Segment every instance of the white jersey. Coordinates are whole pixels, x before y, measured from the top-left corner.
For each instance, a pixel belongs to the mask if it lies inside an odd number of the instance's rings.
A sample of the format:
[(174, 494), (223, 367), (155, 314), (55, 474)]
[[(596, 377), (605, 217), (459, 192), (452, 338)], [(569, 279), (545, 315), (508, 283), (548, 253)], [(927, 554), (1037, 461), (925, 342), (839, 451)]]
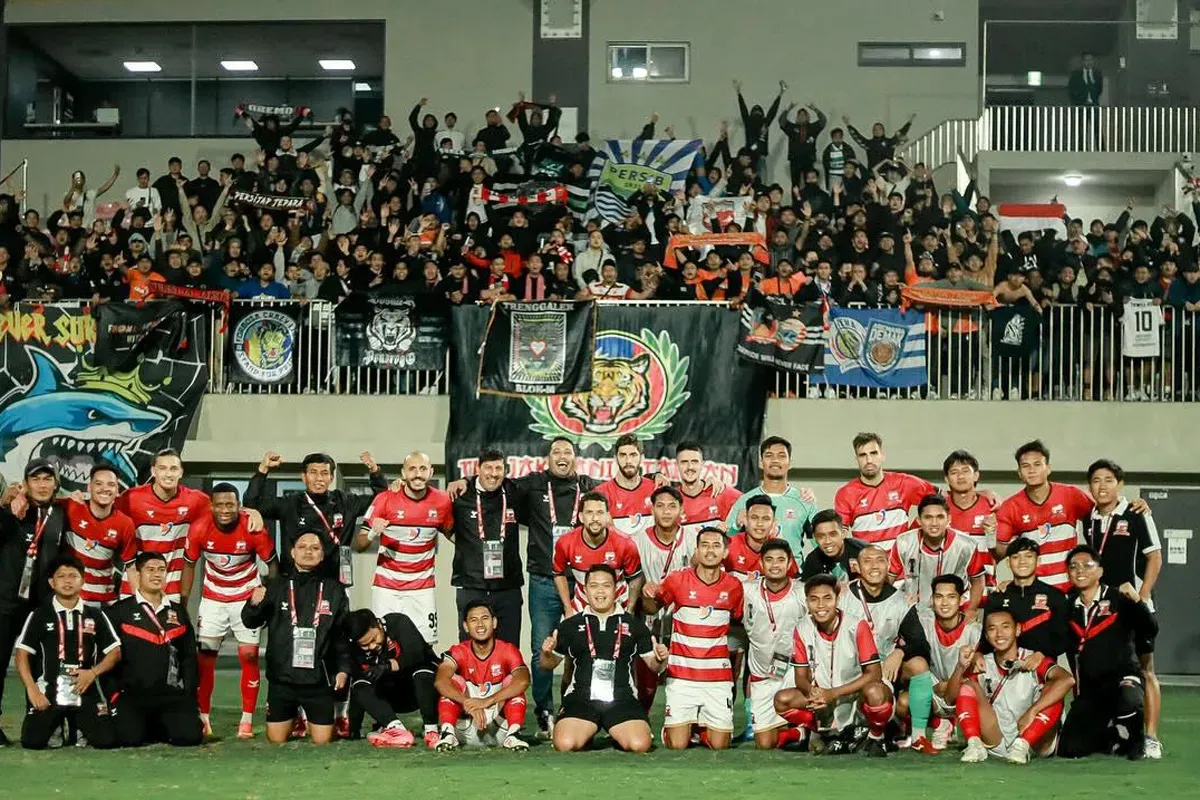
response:
[(952, 574), (961, 578), (964, 583), (969, 583), (970, 579), (983, 576), (985, 560), (977, 542), (972, 537), (948, 528), (939, 549), (932, 549), (923, 541), (920, 529), (913, 529), (902, 534), (897, 538), (889, 557), (889, 573), (893, 582), (903, 578), (905, 593), (916, 598), (918, 605), (923, 608), (928, 606), (932, 598), (932, 581), (941, 575)]
[(689, 564), (690, 554), (682, 527), (678, 530), (672, 544), (666, 545), (654, 534), (654, 524), (635, 530), (630, 536), (636, 546), (641, 562), (643, 575), (647, 583), (659, 584), (669, 573), (686, 568)]
[(880, 600), (870, 603), (858, 580), (850, 583), (846, 589), (839, 594), (838, 607), (845, 612), (848, 619), (865, 621), (873, 634), (876, 648), (881, 659), (887, 658), (896, 647), (900, 634), (901, 624), (912, 607), (903, 593), (888, 585), (883, 588)]
[[(800, 621), (793, 632), (792, 667), (808, 667), (811, 681), (819, 688), (830, 689), (845, 685), (857, 679), (866, 667), (879, 662), (880, 658), (869, 625), (863, 620), (857, 620), (840, 611), (838, 627), (831, 637), (819, 631), (814, 619), (806, 614)], [(845, 697), (840, 699), (833, 711), (833, 726), (840, 731), (853, 722), (856, 712), (856, 697)]]
[(932, 610), (922, 608), (918, 613), (926, 639), (929, 645), (930, 655), (929, 669), (936, 682), (948, 680), (957, 667), (960, 648), (965, 647), (976, 648), (981, 637), (981, 627), (979, 623), (963, 618), (953, 630), (945, 631), (939, 626)]
[(790, 579), (783, 590), (777, 594), (766, 589), (766, 578), (758, 581), (744, 584), (744, 613), (743, 620), (748, 640), (747, 656), (751, 679), (784, 676), (788, 670), (793, 643), (793, 634), (800, 619), (806, 615), (806, 606), (802, 586)]
[[(1044, 658), (1038, 668), (1032, 672), (1017, 669), (1010, 671), (997, 663), (995, 652), (983, 656), (984, 671), (970, 676), (975, 678), (995, 711), (1002, 736), (1002, 742), (997, 751), (1006, 752), (1020, 734), (1018, 722), (1025, 713), (1039, 698), (1047, 675), (1057, 665), (1053, 659)], [(1016, 657), (1016, 661), (1022, 661), (1033, 652), (1019, 647)]]
[(1121, 343), (1123, 356), (1130, 358), (1158, 357), (1160, 353), (1160, 329), (1163, 323), (1162, 307), (1155, 304), (1153, 299), (1131, 299), (1126, 301), (1121, 319), (1122, 331)]

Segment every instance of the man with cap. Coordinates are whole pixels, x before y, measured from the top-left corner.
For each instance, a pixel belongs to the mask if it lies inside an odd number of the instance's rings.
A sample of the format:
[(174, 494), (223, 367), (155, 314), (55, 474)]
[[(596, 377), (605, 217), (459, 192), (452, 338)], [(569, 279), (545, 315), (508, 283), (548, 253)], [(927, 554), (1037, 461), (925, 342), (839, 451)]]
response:
[[(49, 459), (34, 459), (29, 462), (24, 472), (24, 482), (10, 485), (0, 497), (0, 668), (0, 673), (6, 671), (17, 639), (27, 616), (50, 595), (49, 566), (58, 555), (65, 519), (64, 512), (52, 504), (58, 488), (58, 475)], [(0, 729), (0, 748), (11, 743)], [(4, 681), (0, 680), (0, 709), (3, 705)]]

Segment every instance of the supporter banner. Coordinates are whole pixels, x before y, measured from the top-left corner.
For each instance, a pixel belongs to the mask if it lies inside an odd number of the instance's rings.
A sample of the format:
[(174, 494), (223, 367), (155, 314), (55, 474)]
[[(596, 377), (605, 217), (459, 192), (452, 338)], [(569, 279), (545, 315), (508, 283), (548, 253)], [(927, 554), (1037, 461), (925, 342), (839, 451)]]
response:
[(596, 301), (501, 302), (493, 306), (479, 351), (478, 393), (512, 396), (540, 395), (557, 396), (591, 392), (593, 387), (593, 357), (596, 341)]
[(4, 354), (0, 372), (0, 470), (10, 482), (20, 480), (29, 458), (45, 457), (56, 463), (67, 491), (83, 490), (93, 464), (103, 460), (115, 466), (124, 485), (134, 485), (147, 474), (152, 453), (167, 447), (182, 448), (188, 429), (209, 381), (205, 326), (198, 317), (187, 321), (186, 350), (146, 350), (128, 371), (117, 371), (95, 365), (96, 320), (79, 307), (17, 304), (0, 313), (0, 350)]
[(235, 108), (235, 115), (240, 116), (245, 113), (249, 113), (261, 115), (273, 115), (279, 117), (311, 116), (311, 109), (302, 106), (298, 107), (287, 105), (266, 105), (250, 103), (243, 103)]
[(237, 190), (231, 192), (229, 198), (230, 202), (239, 203), (270, 210), (297, 211), (305, 209), (310, 199), (302, 197), (267, 195)]
[(369, 312), (364, 331), (364, 342), (358, 366), (413, 370), (443, 370), (445, 363), (445, 341), (441, 326), (437, 326), (431, 331), (422, 325), (422, 318), (416, 299), (410, 295), (389, 295), (379, 293), (368, 296)]
[(901, 293), (905, 310), (909, 305), (918, 304), (928, 306), (949, 307), (958, 308), (993, 307), (996, 303), (994, 295), (988, 291), (964, 290), (936, 288), (920, 285), (902, 287)]
[(1000, 219), (1002, 229), (1009, 230), (1017, 234), (1027, 231), (1038, 231), (1052, 229), (1065, 236), (1066, 228), (1063, 217), (1066, 212), (1065, 206), (1059, 203), (1023, 204), (1013, 203), (997, 205), (997, 212)]
[(159, 281), (150, 281), (148, 285), (150, 296), (161, 297), (175, 297), (196, 302), (222, 305), (223, 313), (220, 332), (224, 333), (228, 322), (229, 312), (232, 296), (230, 290), (209, 290), (175, 285)]
[(825, 335), (823, 307), (821, 303), (795, 304), (768, 296), (762, 306), (743, 305), (741, 312), (741, 333), (736, 348), (737, 355), (754, 363), (794, 372), (809, 374), (821, 374), (824, 370)]
[(991, 312), (993, 353), (1000, 357), (1018, 358), (1027, 356), (1037, 349), (1040, 339), (1040, 314), (1031, 305), (1000, 305)]
[(680, 249), (716, 246), (737, 246), (748, 247), (755, 260), (764, 264), (770, 264), (770, 256), (766, 249), (764, 236), (756, 232), (722, 234), (674, 235), (669, 239), (663, 265), (668, 268), (678, 268), (676, 252)]
[(231, 382), (274, 385), (289, 383), (295, 379), (295, 361), (299, 321), (304, 308), (298, 304), (292, 304), (267, 307), (238, 303), (232, 308), (226, 360)]
[(829, 329), (824, 362), (825, 382), (829, 384), (877, 388), (899, 388), (925, 385), (927, 381), (925, 318), (923, 314), (892, 309), (849, 309), (834, 307), (829, 312)]
[(589, 180), (593, 186), (588, 214), (589, 218), (599, 218), (612, 222), (619, 222), (627, 216), (630, 210), (629, 198), (642, 190), (646, 184), (653, 184), (665, 196), (684, 188), (686, 177), (701, 146), (701, 140), (647, 139), (630, 140), (604, 140), (598, 146), (588, 174)]
[(1123, 356), (1129, 358), (1159, 357), (1160, 353), (1160, 330), (1163, 323), (1163, 316), (1161, 306), (1151, 299), (1130, 299), (1125, 302), (1124, 310), (1121, 318), (1122, 330), (1121, 342)]
[(566, 436), (577, 444), (580, 473), (604, 479), (614, 475), (615, 442), (622, 434), (634, 434), (644, 442), (647, 470), (674, 473), (674, 445), (683, 440), (703, 442), (710, 476), (747, 489), (757, 482), (757, 445), (761, 438), (769, 371), (732, 357), (740, 331), (738, 316), (722, 306), (699, 304), (669, 308), (599, 303), (591, 392), (552, 397), (475, 396), (479, 348), (489, 316), (486, 307), (454, 307), (451, 323), (455, 370), (447, 445), (447, 465), (452, 477), (475, 474), (477, 454), (482, 446), (499, 446), (508, 456), (510, 478), (543, 468), (551, 439)]
[(533, 146), (529, 158), (530, 174), (535, 177), (554, 179), (559, 179), (566, 175), (568, 169), (579, 157), (579, 150), (578, 145), (557, 145), (546, 142), (541, 142)]
[(121, 303), (106, 303), (96, 306), (93, 315), (96, 320), (93, 360), (94, 366), (125, 370), (136, 368), (138, 361), (153, 351), (171, 354), (187, 349), (188, 315), (183, 304), (177, 301), (152, 301), (136, 305)]
[(476, 186), (471, 189), (472, 201), (491, 203), (499, 207), (556, 204), (563, 204), (567, 202), (567, 190), (562, 184), (539, 187), (532, 182), (521, 184), (514, 184), (511, 191), (502, 191), (484, 186)]

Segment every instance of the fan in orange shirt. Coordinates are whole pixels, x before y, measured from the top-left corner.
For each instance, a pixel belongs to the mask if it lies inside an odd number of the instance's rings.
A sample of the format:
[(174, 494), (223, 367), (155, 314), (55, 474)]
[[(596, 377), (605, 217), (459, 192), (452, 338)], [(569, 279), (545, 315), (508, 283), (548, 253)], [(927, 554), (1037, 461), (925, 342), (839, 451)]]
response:
[(795, 272), (793, 264), (788, 259), (781, 259), (776, 265), (776, 275), (762, 280), (757, 287), (763, 295), (774, 295), (793, 296), (807, 283), (808, 279), (804, 274)]
[(144, 253), (137, 259), (135, 269), (130, 269), (124, 266), (123, 259), (118, 258), (118, 265), (123, 271), (125, 280), (129, 285), (129, 299), (133, 301), (141, 301), (150, 299), (152, 292), (150, 288), (151, 282), (166, 282), (166, 278), (154, 270), (154, 263), (149, 254)]

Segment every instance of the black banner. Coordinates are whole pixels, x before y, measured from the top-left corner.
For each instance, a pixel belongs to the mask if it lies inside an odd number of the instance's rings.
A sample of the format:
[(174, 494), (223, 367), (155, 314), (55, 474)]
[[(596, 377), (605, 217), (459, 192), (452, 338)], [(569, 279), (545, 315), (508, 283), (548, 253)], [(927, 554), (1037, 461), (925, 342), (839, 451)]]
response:
[(18, 304), (0, 313), (0, 352), (4, 353), (0, 376), (0, 468), (9, 481), (19, 480), (29, 458), (46, 457), (57, 463), (66, 490), (84, 489), (92, 466), (102, 460), (115, 466), (124, 485), (134, 485), (147, 476), (151, 454), (166, 447), (182, 448), (189, 426), (208, 384), (208, 349), (204, 318), (200, 314), (185, 320), (187, 348), (166, 352), (153, 346), (143, 351), (129, 370), (121, 371), (95, 366), (96, 319), (77, 307)]
[(295, 364), (300, 322), (304, 307), (297, 304), (283, 304), (271, 306), (260, 306), (236, 302), (231, 309), (230, 324), (227, 333), (227, 355), (228, 379), (237, 383), (280, 385), (292, 382), (296, 378)]
[(299, 211), (304, 210), (310, 202), (309, 198), (292, 196), (269, 195), (238, 190), (230, 193), (229, 199), (230, 203), (240, 203), (268, 210)]
[(751, 362), (798, 373), (819, 374), (824, 373), (824, 354), (825, 344), (823, 307), (821, 303), (794, 304), (786, 300), (767, 296), (763, 302), (753, 307), (749, 304), (743, 305), (741, 313), (741, 332), (736, 349), (737, 355)]
[(629, 432), (644, 440), (647, 469), (673, 472), (674, 445), (691, 439), (703, 443), (710, 475), (730, 485), (751, 486), (757, 482), (757, 446), (761, 437), (769, 372), (731, 357), (739, 334), (738, 315), (724, 307), (703, 304), (675, 307), (599, 304), (591, 392), (555, 397), (475, 396), (479, 344), (488, 318), (487, 308), (455, 307), (452, 318), (454, 380), (451, 389), (451, 412), (446, 452), (447, 466), (452, 478), (475, 473), (478, 451), (485, 446), (499, 446), (509, 458), (509, 475), (515, 477), (542, 468), (551, 439), (564, 435), (577, 443), (580, 473), (607, 479), (614, 473), (615, 441)]
[(596, 301), (546, 301), (542, 302), (502, 302), (493, 305), (480, 350), (477, 389), (479, 393), (514, 396), (537, 395), (555, 396), (591, 392), (593, 376), (592, 360), (596, 344)]
[(444, 321), (439, 318), (425, 320), (413, 295), (387, 294), (382, 291), (370, 295), (359, 366), (412, 370), (436, 370), (445, 368), (445, 350)]
[(1027, 304), (998, 306), (991, 311), (992, 339), (996, 354), (1001, 357), (1018, 358), (1028, 356), (1036, 350), (1040, 341), (1040, 326), (1041, 318), (1037, 310)]
[(183, 304), (177, 301), (153, 301), (138, 305), (119, 303), (102, 303), (95, 308), (96, 330), (93, 361), (95, 366), (129, 371), (137, 366), (138, 360), (151, 352), (174, 353), (189, 346), (186, 338), (188, 316)]

